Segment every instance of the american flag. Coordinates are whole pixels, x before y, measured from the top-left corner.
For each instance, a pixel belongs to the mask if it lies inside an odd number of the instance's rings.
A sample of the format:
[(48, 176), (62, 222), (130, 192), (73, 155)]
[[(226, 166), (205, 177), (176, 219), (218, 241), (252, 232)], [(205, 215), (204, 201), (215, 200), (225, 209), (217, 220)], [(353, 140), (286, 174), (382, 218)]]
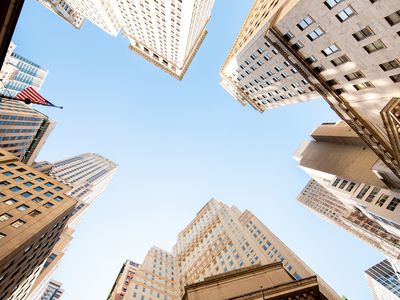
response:
[(56, 106), (54, 105), (39, 94), (34, 88), (30, 87), (28, 87), (21, 92), (16, 95), (16, 98), (20, 100), (24, 101), (29, 104), (30, 103), (48, 106)]

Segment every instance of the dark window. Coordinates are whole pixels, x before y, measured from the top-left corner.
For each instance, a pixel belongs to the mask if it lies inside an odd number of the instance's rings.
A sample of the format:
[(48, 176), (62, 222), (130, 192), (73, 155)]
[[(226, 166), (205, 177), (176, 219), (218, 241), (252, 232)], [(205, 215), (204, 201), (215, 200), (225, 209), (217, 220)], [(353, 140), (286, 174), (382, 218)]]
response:
[(374, 33), (369, 26), (368, 26), (353, 34), (353, 37), (358, 41), (360, 41), (364, 39), (374, 35)]

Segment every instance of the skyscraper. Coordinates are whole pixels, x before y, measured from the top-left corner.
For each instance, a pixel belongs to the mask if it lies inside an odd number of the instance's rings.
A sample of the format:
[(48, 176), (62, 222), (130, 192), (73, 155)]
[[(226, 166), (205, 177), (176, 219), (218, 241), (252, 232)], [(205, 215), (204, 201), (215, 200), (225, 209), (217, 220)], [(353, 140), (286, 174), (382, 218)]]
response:
[(22, 161), (30, 165), (33, 163), (43, 145), (56, 124), (45, 115), (21, 102), (12, 100), (7, 100), (5, 101), (0, 101), (0, 147), (6, 150), (16, 156)]
[(155, 1), (137, 0), (133, 1), (123, 0), (109, 0), (105, 1), (93, 0), (84, 1), (72, 0), (39, 0), (42, 4), (79, 29), (81, 22), (76, 26), (75, 18), (70, 15), (79, 15), (79, 20), (85, 17), (109, 34), (116, 36), (121, 29), (131, 42), (129, 48), (156, 66), (179, 80), (182, 79), (207, 33), (206, 26), (211, 16), (211, 11), (215, 0), (169, 0)]
[[(286, 270), (296, 281), (316, 274), (263, 224), (249, 211), (241, 212), (235, 207), (231, 207), (212, 199), (199, 211), (193, 221), (179, 233), (177, 241), (171, 252), (153, 246), (147, 254), (143, 263), (131, 280), (126, 295), (126, 299), (138, 299), (151, 297), (165, 299), (181, 299), (184, 293), (184, 287), (203, 280), (207, 277), (258, 264), (268, 264), (280, 261)], [(328, 299), (341, 299), (325, 282), (318, 278), (322, 290)]]
[(14, 97), (20, 92), (29, 87), (33, 87), (36, 91), (40, 90), (45, 79), (48, 73), (48, 70), (35, 63), (28, 59), (18, 54), (13, 51), (7, 59), (0, 72), (3, 73), (15, 73), (11, 80), (7, 80), (4, 85), (0, 87), (0, 94), (3, 95)]
[(331, 107), (364, 141), (393, 172), (400, 179), (400, 140), (398, 131), (400, 99), (400, 69), (398, 40), (400, 7), (398, 1), (364, 1), (304, 0), (274, 1), (256, 0), (221, 70), (221, 84), (238, 100), (243, 104), (249, 103), (256, 109), (261, 112), (271, 108), (321, 97), (325, 99)]
[(42, 300), (53, 300), (60, 299), (64, 291), (64, 290), (62, 287), (62, 283), (58, 282), (54, 280), (51, 280), (47, 285), (45, 290), (44, 292), (39, 299)]
[(79, 30), (83, 23), (85, 18), (84, 17), (80, 12), (74, 9), (70, 6), (63, 0), (38, 0), (38, 1), (51, 11), (53, 12), (60, 17), (73, 26)]
[[(77, 204), (59, 240), (54, 247), (50, 255), (48, 256), (29, 296), (28, 300), (40, 300), (40, 297), (44, 292), (62, 258), (71, 242), (78, 223), (91, 204), (105, 189), (115, 173), (117, 169), (117, 165), (111, 161), (97, 154), (90, 153), (80, 155), (53, 163), (49, 175), (56, 180), (60, 181), (71, 188), (68, 195), (77, 200)], [(49, 162), (36, 163), (38, 169), (42, 169), (44, 166), (49, 167)]]
[(127, 0), (117, 0), (121, 21), (122, 27), (130, 41), (130, 49), (177, 79), (181, 80), (197, 52), (207, 33), (206, 26), (210, 18), (214, 0), (179, 0), (149, 1), (141, 0), (132, 2)]
[(128, 260), (126, 260), (121, 269), (107, 298), (107, 300), (119, 300), (124, 299), (124, 297), (128, 289), (130, 283), (137, 271), (140, 265), (138, 263)]
[(76, 205), (76, 200), (64, 194), (70, 189), (65, 185), (19, 161), (16, 157), (0, 148), (0, 163), (1, 167), (0, 182), (0, 278), (0, 299), (9, 300), (16, 300), (25, 299), (39, 273), (43, 263), (52, 250)]
[(400, 283), (399, 279), (392, 266), (388, 260), (384, 260), (365, 271), (365, 275), (369, 286), (373, 294), (375, 300), (395, 300), (400, 298)]
[(295, 157), (299, 162), (299, 166), (304, 170), (315, 180), (343, 203), (351, 207), (355, 207), (373, 220), (381, 224), (384, 228), (400, 237), (400, 216), (398, 212), (400, 200), (400, 194), (399, 190), (400, 182), (397, 178), (380, 160), (376, 155), (352, 130), (345, 122), (323, 124), (313, 131), (311, 135), (314, 140), (305, 142), (296, 150)]

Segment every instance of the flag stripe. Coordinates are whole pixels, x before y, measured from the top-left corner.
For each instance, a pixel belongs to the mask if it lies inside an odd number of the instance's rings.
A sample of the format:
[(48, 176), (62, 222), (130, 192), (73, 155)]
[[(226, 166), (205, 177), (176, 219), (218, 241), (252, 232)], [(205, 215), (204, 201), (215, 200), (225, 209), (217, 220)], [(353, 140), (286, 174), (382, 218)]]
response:
[(32, 87), (28, 87), (21, 92), (16, 95), (16, 98), (21, 100), (25, 100), (27, 97), (31, 102), (31, 103), (44, 105), (51, 106), (55, 106), (43, 97)]

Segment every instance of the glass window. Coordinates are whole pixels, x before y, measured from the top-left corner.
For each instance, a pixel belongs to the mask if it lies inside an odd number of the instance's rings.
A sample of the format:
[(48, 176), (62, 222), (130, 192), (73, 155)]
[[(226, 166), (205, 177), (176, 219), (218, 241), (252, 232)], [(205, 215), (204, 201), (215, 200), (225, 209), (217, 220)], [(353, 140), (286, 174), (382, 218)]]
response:
[(24, 204), (17, 207), (17, 209), (21, 211), (23, 211), (29, 208), (30, 207)]
[(353, 34), (353, 37), (358, 41), (360, 41), (364, 39), (374, 35), (374, 33), (370, 27), (368, 26)]
[(19, 177), (15, 177), (14, 180), (18, 182), (23, 181), (23, 178), (18, 176)]
[(37, 210), (32, 210), (34, 211), (29, 212), (28, 216), (29, 214), (31, 217), (35, 217), (40, 214), (41, 214), (41, 212)]
[(49, 197), (53, 195), (53, 193), (48, 191), (49, 192), (44, 193), (45, 196)]
[(336, 187), (340, 181), (340, 179), (338, 178), (336, 178), (332, 185), (332, 186)]
[(386, 48), (385, 44), (379, 39), (380, 40), (378, 40), (363, 47), (368, 53), (372, 53), (380, 50)]
[(6, 221), (7, 220), (11, 218), (12, 216), (6, 213), (5, 213), (1, 215), (0, 216), (0, 222)]
[(362, 189), (358, 194), (356, 197), (356, 198), (361, 199), (362, 199), (367, 192), (370, 187), (371, 186), (365, 185)]
[(21, 190), (22, 189), (16, 186), (9, 189), (12, 190), (10, 191), (16, 192)]
[(331, 59), (331, 63), (335, 66), (338, 66), (345, 63), (350, 61), (350, 59), (346, 56), (348, 55), (343, 55), (341, 56), (336, 58), (332, 60)]
[(3, 202), (8, 205), (12, 205), (18, 202), (17, 200), (13, 199), (9, 199)]
[(335, 45), (337, 44), (332, 44), (332, 45), (326, 48), (321, 51), (325, 56), (328, 56), (334, 53), (339, 51), (339, 48)]
[(55, 205), (49, 202), (48, 202), (43, 205), (43, 206), (47, 208), (49, 208)]
[(306, 16), (302, 21), (297, 24), (298, 28), (300, 28), (302, 30), (306, 29), (306, 28), (314, 22), (312, 18), (310, 16)]
[(377, 200), (375, 204), (378, 206), (382, 207), (384, 203), (385, 203), (388, 198), (388, 195), (382, 194), (378, 200)]
[(400, 82), (400, 74), (398, 74), (390, 76), (391, 80), (395, 83), (396, 83)]
[(62, 199), (63, 201), (63, 198), (59, 196), (58, 196), (54, 198), (55, 201), (60, 202)]
[(24, 185), (27, 186), (31, 186), (34, 184), (31, 182), (25, 182)]
[(342, 189), (347, 185), (348, 181), (347, 180), (343, 180), (339, 187), (341, 189)]
[(318, 38), (324, 34), (324, 31), (319, 27), (317, 27), (317, 28), (306, 36), (312, 41), (316, 40)]
[(386, 17), (385, 18), (388, 23), (392, 26), (396, 25), (396, 24), (400, 23), (400, 10), (397, 11), (391, 14)]
[(23, 192), (25, 193), (21, 194), (24, 198), (27, 198), (33, 195), (29, 192)]
[(40, 178), (36, 178), (36, 181), (41, 182), (45, 181), (43, 180), (45, 179), (38, 177)]
[(44, 189), (41, 187), (35, 187), (34, 190), (37, 191), (41, 191)]
[(33, 202), (38, 203), (42, 201), (43, 201), (43, 199), (39, 197), (36, 197), (32, 199)]
[(18, 219), (18, 220), (12, 223), (11, 226), (15, 227), (13, 228), (18, 228), (22, 226), (22, 225), (26, 223), (26, 222), (20, 219)]
[(346, 189), (346, 191), (351, 192), (355, 186), (355, 183), (353, 182), (352, 181)]
[(394, 59), (394, 60), (389, 61), (385, 63), (380, 64), (380, 67), (385, 71), (387, 71), (395, 69), (400, 67), (400, 61), (398, 59)]
[(389, 210), (394, 211), (400, 202), (400, 198), (393, 198), (391, 202), (389, 204), (387, 208)]
[(355, 15), (355, 10), (350, 6), (348, 6), (348, 7), (338, 13), (336, 16), (341, 22), (343, 22), (350, 18), (351, 16)]
[(363, 82), (352, 86), (358, 91), (359, 90), (361, 90), (369, 88), (374, 88), (375, 86), (369, 81), (365, 82)]
[(330, 9), (331, 9), (337, 5), (339, 3), (343, 1), (344, 0), (327, 0), (323, 3)]
[(7, 176), (11, 176), (14, 174), (12, 172), (6, 171), (8, 172), (4, 172), (3, 175)]
[(372, 201), (376, 195), (377, 195), (380, 190), (380, 188), (376, 187), (374, 187), (370, 194), (368, 196), (365, 201), (368, 202), (372, 202)]
[(344, 76), (348, 81), (350, 81), (361, 78), (365, 77), (363, 73), (361, 71), (357, 71), (352, 73), (351, 73)]
[(49, 182), (45, 183), (45, 185), (49, 187), (55, 185), (52, 183)]

